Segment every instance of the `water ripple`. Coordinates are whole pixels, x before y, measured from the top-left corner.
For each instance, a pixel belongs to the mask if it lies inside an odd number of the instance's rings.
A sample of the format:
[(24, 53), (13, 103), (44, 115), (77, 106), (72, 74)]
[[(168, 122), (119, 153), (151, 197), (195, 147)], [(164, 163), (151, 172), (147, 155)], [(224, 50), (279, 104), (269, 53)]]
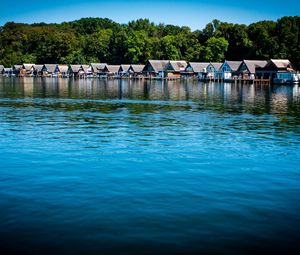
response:
[(298, 249), (300, 196), (300, 97), (298, 86), (247, 86), (232, 84), (204, 84), (196, 82), (186, 83), (153, 81), (149, 82), (109, 81), (60, 81), (55, 86), (47, 80), (17, 80), (13, 88), (8, 80), (2, 79), (0, 83), (0, 236), (8, 250), (13, 254), (29, 254), (34, 246), (35, 254), (119, 254), (120, 249), (126, 254), (252, 254), (260, 251), (283, 254)]

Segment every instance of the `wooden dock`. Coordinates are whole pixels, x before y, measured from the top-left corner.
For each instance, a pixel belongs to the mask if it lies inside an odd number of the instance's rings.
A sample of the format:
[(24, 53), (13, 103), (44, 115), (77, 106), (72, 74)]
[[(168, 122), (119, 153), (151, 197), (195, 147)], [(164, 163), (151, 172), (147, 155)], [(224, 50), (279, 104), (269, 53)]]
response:
[(256, 78), (254, 79), (234, 79), (235, 84), (236, 83), (243, 84), (247, 84), (264, 85), (270, 85), (271, 83), (271, 79), (266, 79)]

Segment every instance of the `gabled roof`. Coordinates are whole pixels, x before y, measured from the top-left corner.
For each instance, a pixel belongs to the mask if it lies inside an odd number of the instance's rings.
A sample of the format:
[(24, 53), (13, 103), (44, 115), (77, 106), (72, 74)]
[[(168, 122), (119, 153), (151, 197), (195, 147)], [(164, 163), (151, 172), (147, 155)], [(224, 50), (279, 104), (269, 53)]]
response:
[(229, 61), (225, 60), (225, 63), (224, 61), (223, 66), (226, 62), (227, 63), (229, 67), (230, 67), (232, 71), (237, 71), (240, 66), (242, 62), (243, 61)]
[(213, 62), (209, 63), (213, 66), (216, 71), (219, 71), (223, 63), (215, 62)]
[(133, 72), (136, 73), (141, 73), (143, 70), (145, 66), (143, 65), (131, 65), (130, 67)]
[(0, 65), (0, 71), (1, 73), (4, 69), (4, 66), (2, 65)]
[(56, 69), (57, 65), (55, 64), (44, 64), (43, 70), (49, 73), (54, 73)]
[[(255, 73), (256, 69), (257, 68), (261, 68), (265, 67), (268, 62), (265, 60), (243, 60), (242, 64), (243, 63), (245, 64), (247, 68), (250, 73)], [(242, 66), (242, 65), (243, 64), (239, 65)]]
[(104, 72), (113, 73), (117, 73), (119, 71), (120, 67), (120, 65), (106, 65), (104, 69)]
[(188, 66), (186, 67), (191, 67), (193, 71), (194, 72), (196, 73), (203, 72), (206, 67), (207, 69), (207, 66), (211, 63), (205, 62), (189, 62)]
[(91, 63), (90, 65), (92, 69), (93, 72), (102, 71), (103, 71), (105, 67), (107, 64), (105, 63)]
[(68, 65), (58, 65), (57, 68), (58, 66), (58, 71), (61, 73), (67, 73), (69, 68)]
[(186, 61), (180, 60), (178, 61), (169, 61), (168, 65), (166, 66), (170, 67), (176, 72), (184, 71), (187, 66), (188, 65)]
[(81, 69), (82, 71), (82, 69), (81, 65), (70, 65), (70, 67), (73, 73), (78, 73)]
[(286, 69), (291, 68), (291, 69), (293, 68), (291, 62), (287, 59), (270, 59), (270, 63), (269, 61), (268, 66), (271, 62), (276, 68), (281, 69)]
[(41, 72), (44, 66), (45, 65), (34, 65), (34, 67), (35, 71), (40, 72)]
[(127, 72), (130, 67), (130, 65), (128, 64), (121, 64), (119, 70), (119, 72)]
[(13, 69), (18, 70), (20, 70), (22, 67), (22, 65), (13, 65)]
[(24, 69), (27, 71), (29, 71), (33, 68), (35, 64), (23, 64), (22, 67)]
[(152, 67), (154, 71), (154, 72), (159, 73), (157, 72), (162, 71), (166, 68), (165, 67), (169, 62), (169, 60), (148, 60), (148, 61), (143, 70), (143, 71), (147, 71), (146, 69), (148, 65), (152, 66)]
[(81, 65), (83, 71), (86, 73), (91, 71), (91, 66), (89, 65)]

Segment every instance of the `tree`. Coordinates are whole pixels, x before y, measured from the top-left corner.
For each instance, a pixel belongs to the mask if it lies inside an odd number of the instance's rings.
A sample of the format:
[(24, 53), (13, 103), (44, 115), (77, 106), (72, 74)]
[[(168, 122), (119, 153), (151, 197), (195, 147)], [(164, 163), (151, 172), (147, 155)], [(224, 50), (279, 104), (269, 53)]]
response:
[(277, 42), (277, 36), (275, 31), (276, 27), (276, 23), (272, 21), (261, 21), (263, 22), (259, 22), (251, 24), (248, 28), (248, 32), (249, 38), (253, 43), (251, 58), (258, 59), (268, 59), (273, 57), (278, 54), (277, 53), (279, 49), (279, 46)]
[(118, 29), (120, 30), (114, 32), (111, 39), (109, 47), (109, 49), (111, 53), (111, 57), (109, 62), (113, 64), (119, 64), (124, 63), (126, 62), (125, 57), (125, 56), (127, 52), (127, 48), (124, 42), (127, 40), (128, 36), (128, 32), (126, 28), (124, 27), (122, 27)]
[(300, 16), (295, 16), (297, 17), (284, 17), (278, 20), (276, 26), (276, 31), (278, 38), (279, 49), (278, 53), (278, 57), (283, 58), (287, 58), (291, 60), (299, 69), (300, 67)]
[(145, 31), (132, 31), (125, 42), (125, 44), (127, 51), (125, 55), (125, 57), (127, 61), (127, 63), (145, 63), (148, 58), (149, 58), (150, 54), (149, 50), (147, 47), (147, 39), (148, 41), (147, 35)]
[(181, 58), (180, 52), (178, 48), (176, 46), (176, 42), (175, 38), (177, 37), (170, 35), (168, 35), (164, 37), (159, 41), (159, 51), (157, 54), (157, 55), (159, 59), (172, 60), (177, 60)]
[(226, 39), (222, 37), (218, 38), (214, 37), (212, 37), (208, 39), (204, 52), (204, 59), (205, 61), (218, 62), (223, 62), (225, 59), (225, 54), (229, 45), (227, 40)]
[(147, 59), (169, 59), (174, 60), (183, 59), (189, 61), (221, 61), (225, 58), (229, 60), (255, 59), (288, 58), (296, 67), (300, 69), (300, 16), (284, 17), (276, 21), (262, 21), (254, 23), (248, 26), (244, 25), (220, 22), (219, 20), (214, 20), (206, 25), (204, 29), (193, 31), (188, 27), (184, 26), (166, 25), (161, 23), (157, 25), (147, 19), (140, 19), (124, 24), (119, 24), (109, 19), (97, 18), (87, 18), (59, 24), (47, 24), (43, 23), (27, 24), (9, 22), (0, 28), (0, 63), (8, 67), (12, 65), (27, 62), (34, 62), (38, 64), (49, 63), (78, 63), (105, 62), (113, 64), (130, 63), (145, 63)]
[(216, 34), (220, 37), (224, 37), (228, 42), (229, 43), (227, 53), (226, 51), (225, 58), (227, 59), (234, 60), (238, 60), (247, 59), (251, 56), (252, 48), (252, 41), (249, 39), (247, 31), (247, 27), (248, 26), (244, 25), (225, 23), (221, 23)]
[(113, 33), (111, 29), (102, 29), (90, 35), (83, 37), (83, 53), (88, 60), (92, 60), (93, 59), (97, 61), (98, 62), (107, 62), (109, 61), (111, 52), (110, 53), (109, 47), (110, 41)]
[(216, 34), (220, 26), (221, 22), (219, 20), (215, 19), (212, 22), (208, 23), (204, 29), (202, 30), (197, 32), (197, 35), (198, 33), (200, 43), (204, 43), (203, 44), (210, 38), (216, 36)]

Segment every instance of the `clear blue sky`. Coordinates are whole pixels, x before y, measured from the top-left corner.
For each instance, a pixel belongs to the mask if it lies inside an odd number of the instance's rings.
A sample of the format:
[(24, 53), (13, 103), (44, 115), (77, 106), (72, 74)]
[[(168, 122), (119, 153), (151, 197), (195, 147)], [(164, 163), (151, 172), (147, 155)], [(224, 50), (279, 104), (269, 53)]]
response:
[(300, 15), (300, 0), (270, 0), (252, 0), (248, 1), (226, 0), (197, 1), (195, 0), (176, 0), (160, 1), (156, 0), (140, 1), (128, 0), (124, 1), (118, 0), (113, 1), (91, 0), (87, 1), (81, 0), (52, 0), (34, 1), (14, 0), (1, 2), (0, 15), (0, 26), (9, 21), (31, 23), (38, 22), (57, 23), (74, 20), (84, 17), (106, 17), (120, 23), (123, 23), (140, 18), (147, 18), (156, 23), (160, 23), (190, 26), (193, 30), (202, 28), (209, 22), (214, 19), (218, 19), (222, 21), (247, 24), (261, 20), (275, 20), (283, 16), (291, 16)]

